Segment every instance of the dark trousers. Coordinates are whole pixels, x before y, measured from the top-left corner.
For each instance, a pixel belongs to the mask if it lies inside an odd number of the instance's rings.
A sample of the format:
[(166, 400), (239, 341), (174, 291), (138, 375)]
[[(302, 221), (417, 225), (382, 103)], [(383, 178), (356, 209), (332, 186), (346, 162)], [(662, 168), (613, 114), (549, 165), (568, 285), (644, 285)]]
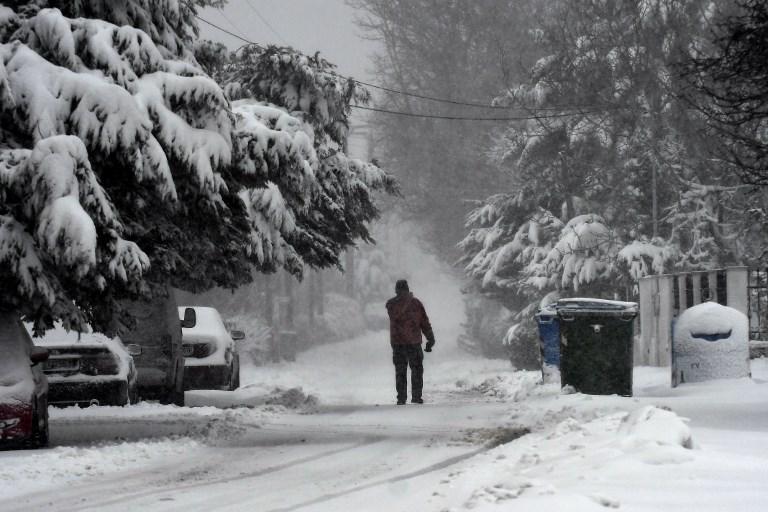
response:
[(395, 367), (397, 398), (398, 401), (405, 401), (407, 396), (407, 367), (410, 366), (411, 372), (411, 377), (412, 399), (420, 399), (422, 395), (423, 381), (423, 352), (420, 344), (398, 344), (392, 345), (393, 351), (393, 362)]

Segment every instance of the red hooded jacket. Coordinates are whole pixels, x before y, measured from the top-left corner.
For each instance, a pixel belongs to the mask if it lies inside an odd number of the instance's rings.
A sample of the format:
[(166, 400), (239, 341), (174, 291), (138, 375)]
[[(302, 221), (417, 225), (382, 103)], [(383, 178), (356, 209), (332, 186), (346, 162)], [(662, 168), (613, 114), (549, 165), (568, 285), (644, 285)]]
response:
[(392, 345), (420, 345), (422, 341), (422, 332), (426, 337), (428, 342), (434, 343), (434, 334), (423, 304), (409, 292), (399, 295), (389, 300), (386, 305), (390, 321), (390, 341)]

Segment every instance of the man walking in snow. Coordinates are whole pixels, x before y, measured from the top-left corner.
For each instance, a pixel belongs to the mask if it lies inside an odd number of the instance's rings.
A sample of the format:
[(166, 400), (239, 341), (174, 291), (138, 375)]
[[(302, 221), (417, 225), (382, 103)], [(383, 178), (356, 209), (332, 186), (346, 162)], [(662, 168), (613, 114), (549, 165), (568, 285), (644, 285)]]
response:
[(423, 304), (410, 292), (407, 280), (398, 280), (395, 287), (396, 296), (388, 301), (386, 305), (390, 321), (390, 340), (393, 351), (393, 362), (395, 366), (397, 398), (397, 405), (405, 405), (407, 394), (407, 367), (411, 367), (411, 385), (412, 389), (411, 398), (412, 403), (422, 404), (423, 371), (422, 332), (427, 338), (425, 350), (430, 353), (435, 343), (434, 334)]

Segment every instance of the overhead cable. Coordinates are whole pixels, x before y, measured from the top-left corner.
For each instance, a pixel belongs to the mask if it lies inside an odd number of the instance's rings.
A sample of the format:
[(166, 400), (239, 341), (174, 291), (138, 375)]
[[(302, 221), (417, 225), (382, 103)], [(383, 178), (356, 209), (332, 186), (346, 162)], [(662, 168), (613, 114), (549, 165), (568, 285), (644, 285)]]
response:
[[(381, 90), (391, 93), (442, 103), (479, 108), (502, 110), (520, 110), (528, 112), (535, 111), (552, 111), (561, 112), (565, 110), (576, 110), (576, 114), (583, 112), (583, 109), (598, 109), (602, 110), (621, 109), (622, 107), (610, 105), (605, 106), (589, 105), (539, 107), (507, 106), (494, 105), (472, 102), (453, 100), (399, 90), (359, 80), (334, 72), (330, 73), (344, 80), (348, 80), (363, 86)], [(387, 111), (383, 109), (376, 109), (369, 107), (355, 106), (355, 108), (420, 117), (431, 117), (449, 119), (480, 120), (506, 120), (510, 118), (481, 118), (454, 116), (446, 116), (415, 114), (404, 112)], [(252, 45), (264, 48), (262, 44), (254, 42), (209, 21), (196, 14), (196, 18), (210, 26), (245, 43), (238, 50), (246, 46)], [(572, 114), (561, 113), (554, 117), (564, 117)], [(541, 116), (533, 116), (520, 119), (532, 119), (541, 118)]]
[(250, 8), (258, 17), (264, 24), (275, 36), (286, 44), (288, 43), (281, 35), (269, 22), (260, 12), (253, 3), (249, 0), (245, 0), (246, 3)]
[(350, 105), (351, 108), (395, 115), (410, 117), (464, 121), (509, 121), (540, 120), (569, 117), (577, 115), (584, 115), (603, 112), (603, 109), (591, 110), (576, 110), (569, 112), (552, 113), (539, 115), (533, 114), (522, 116), (486, 117), (457, 116), (433, 114), (427, 114), (399, 111), (359, 105)]

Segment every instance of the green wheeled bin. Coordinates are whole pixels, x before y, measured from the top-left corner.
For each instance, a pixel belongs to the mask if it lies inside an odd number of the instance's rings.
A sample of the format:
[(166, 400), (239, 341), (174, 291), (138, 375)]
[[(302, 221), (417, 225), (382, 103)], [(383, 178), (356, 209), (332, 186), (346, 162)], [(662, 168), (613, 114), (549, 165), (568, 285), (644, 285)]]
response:
[(570, 385), (576, 390), (587, 394), (632, 396), (633, 348), (633, 321), (639, 311), (637, 303), (587, 298), (559, 299), (556, 306), (560, 327), (560, 361), (561, 383), (563, 387)]

